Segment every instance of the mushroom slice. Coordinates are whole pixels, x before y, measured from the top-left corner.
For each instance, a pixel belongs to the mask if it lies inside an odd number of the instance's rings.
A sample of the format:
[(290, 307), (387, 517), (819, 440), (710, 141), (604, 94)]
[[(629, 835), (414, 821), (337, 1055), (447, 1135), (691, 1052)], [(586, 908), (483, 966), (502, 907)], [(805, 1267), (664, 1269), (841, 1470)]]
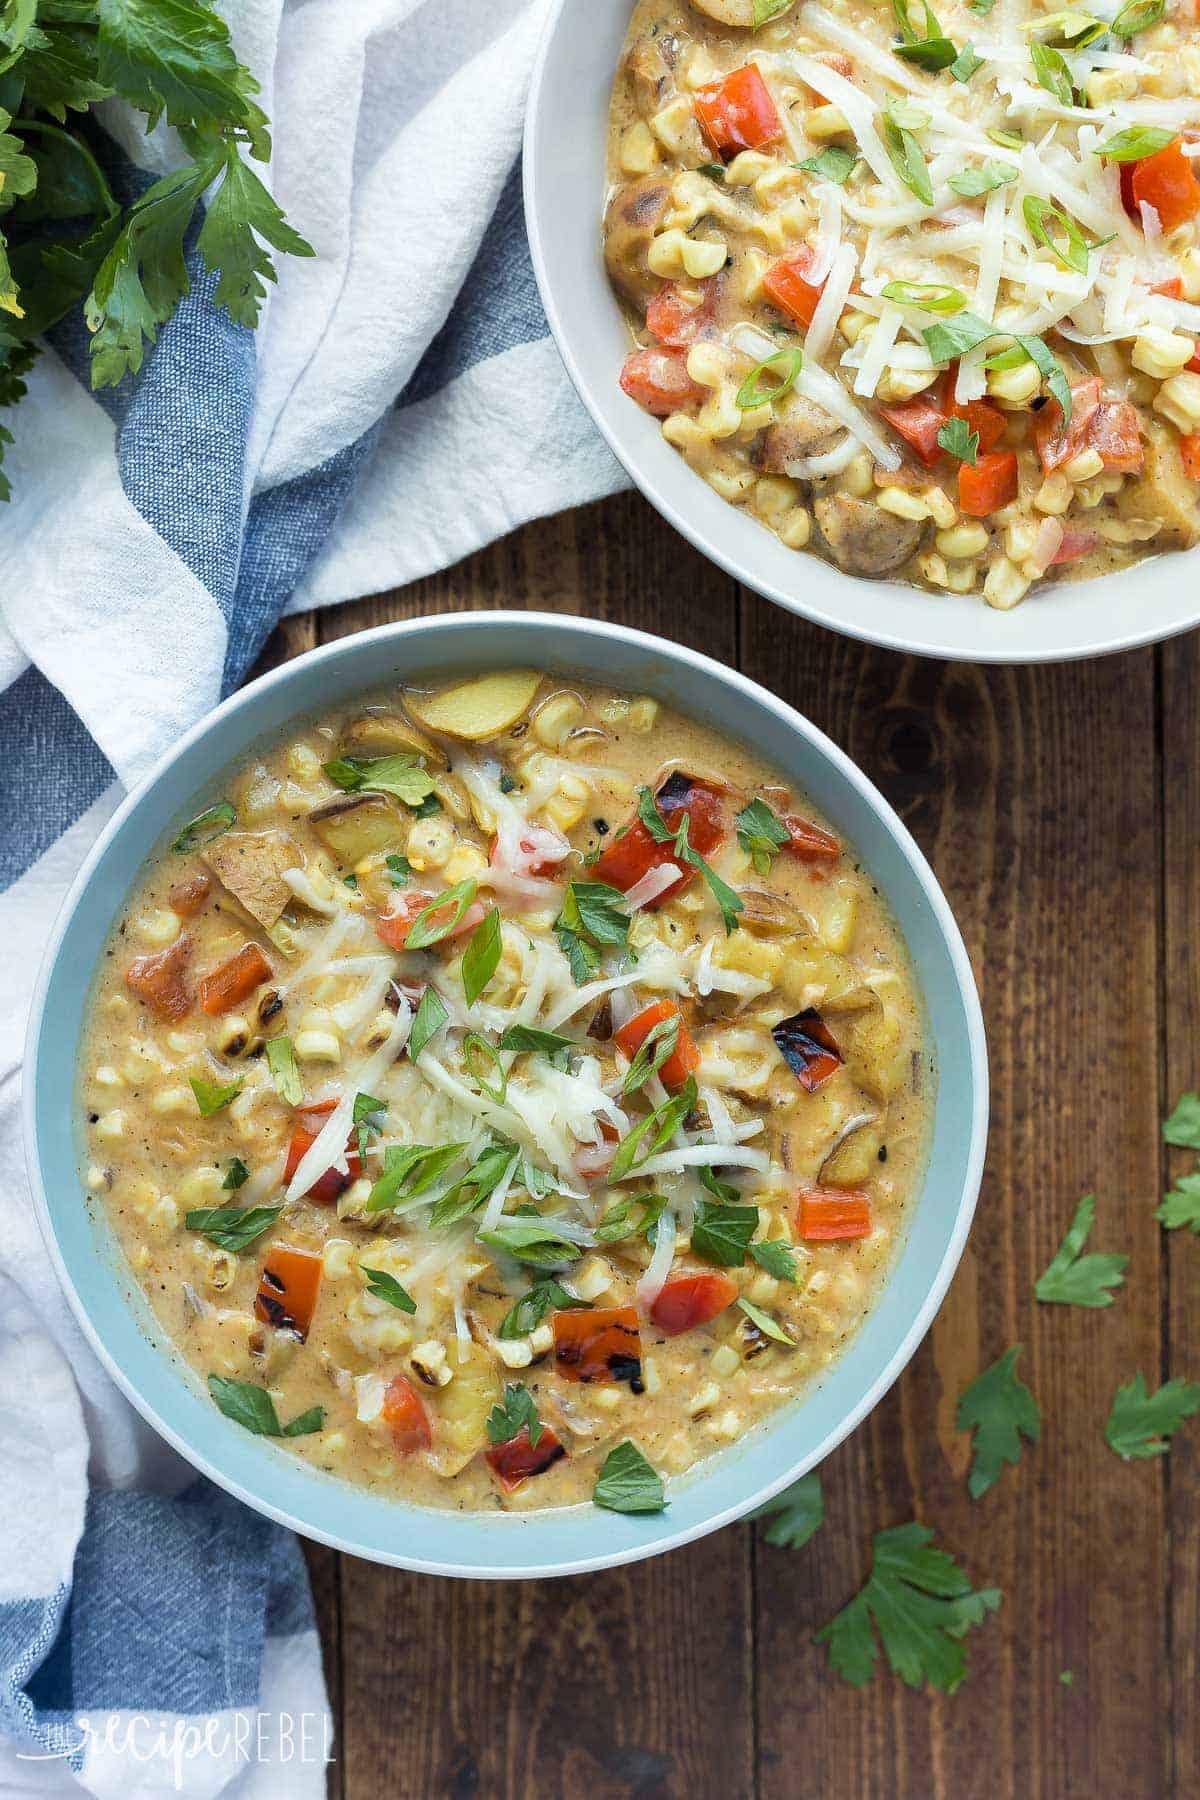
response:
[(283, 878), (285, 871), (304, 867), (303, 852), (286, 832), (274, 828), (259, 832), (228, 832), (211, 843), (202, 853), (204, 861), (242, 908), (267, 931), (274, 927), (293, 898), (292, 890)]
[(423, 758), (431, 769), (445, 770), (450, 766), (443, 751), (398, 712), (376, 712), (361, 715), (346, 726), (341, 735), (341, 747), (346, 754), (366, 759), (378, 758), (398, 754), (410, 754)]
[(405, 835), (405, 821), (399, 805), (391, 796), (374, 792), (339, 797), (316, 808), (308, 815), (311, 826), (326, 848), (345, 866), (353, 867), (367, 856), (397, 850)]
[(819, 1184), (851, 1188), (860, 1186), (874, 1172), (882, 1142), (882, 1119), (878, 1113), (859, 1113), (845, 1122), (820, 1167), (818, 1177)]

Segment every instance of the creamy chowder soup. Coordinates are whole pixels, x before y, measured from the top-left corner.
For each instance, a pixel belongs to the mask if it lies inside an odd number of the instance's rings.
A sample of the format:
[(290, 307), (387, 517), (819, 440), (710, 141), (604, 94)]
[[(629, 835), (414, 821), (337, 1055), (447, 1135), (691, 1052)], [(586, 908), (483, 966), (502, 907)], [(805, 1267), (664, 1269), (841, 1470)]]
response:
[(103, 1208), (162, 1327), (228, 1417), (330, 1471), (385, 1494), (453, 1508), (534, 1508), (591, 1498), (630, 1511), (660, 1506), (663, 1480), (732, 1442), (822, 1374), (860, 1324), (893, 1260), (919, 1180), (936, 1075), (907, 956), (883, 896), (804, 796), (745, 749), (654, 700), (508, 670), (430, 689), (395, 689), (306, 723), (236, 773), (152, 860), (113, 933), (96, 985), (80, 1071), (91, 1203)]
[(1152, 552), (1194, 545), (1200, 532), (1200, 27), (1192, 0), (1093, 0), (1072, 11), (1007, 0), (741, 0), (639, 0), (634, 10), (612, 104), (605, 247), (608, 270), (637, 342), (619, 375), (625, 393), (661, 420), (663, 435), (726, 501), (747, 509), (791, 549), (813, 552), (855, 576), (889, 577), (1011, 609), (1040, 582), (1117, 571)]

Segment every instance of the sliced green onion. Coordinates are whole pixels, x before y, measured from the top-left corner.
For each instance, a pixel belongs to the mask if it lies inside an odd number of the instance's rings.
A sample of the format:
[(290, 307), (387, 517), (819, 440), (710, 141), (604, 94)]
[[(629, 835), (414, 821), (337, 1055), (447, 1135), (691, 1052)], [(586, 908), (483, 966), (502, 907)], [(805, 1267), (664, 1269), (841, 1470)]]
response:
[(1030, 53), (1039, 84), (1063, 105), (1072, 107), (1076, 101), (1070, 69), (1059, 50), (1035, 40), (1030, 43)]
[[(468, 1073), (482, 1092), (497, 1105), (504, 1105), (507, 1092), (508, 1074), (498, 1049), (479, 1034), (472, 1032), (465, 1036), (463, 1042), (463, 1056)], [(494, 1084), (492, 1079), (493, 1071), (496, 1078)]]
[(1113, 34), (1125, 39), (1130, 39), (1139, 32), (1158, 22), (1165, 13), (1165, 0), (1129, 0), (1119, 12), (1109, 28)]
[[(429, 947), (451, 934), (459, 924), (476, 898), (477, 882), (472, 876), (446, 890), (417, 914), (406, 937), (404, 946), (406, 950), (416, 950)], [(442, 920), (448, 909), (450, 915)]]
[(1143, 160), (1157, 153), (1173, 141), (1176, 134), (1166, 129), (1147, 126), (1139, 126), (1120, 131), (1097, 147), (1092, 153), (1118, 162), (1133, 162)]
[(906, 305), (916, 306), (933, 313), (949, 314), (961, 311), (968, 304), (965, 294), (957, 288), (941, 284), (922, 284), (905, 281), (892, 281), (881, 290), (881, 297)]
[(1026, 225), (1036, 242), (1048, 249), (1062, 267), (1083, 274), (1087, 273), (1089, 252), (1098, 246), (1088, 240), (1074, 219), (1061, 208), (1051, 202), (1028, 194), (1023, 201), (1022, 211)]
[[(803, 365), (803, 351), (797, 347), (777, 350), (754, 367), (739, 388), (735, 402), (740, 409), (747, 410), (773, 402), (793, 387)], [(764, 386), (763, 379), (767, 374), (777, 378), (773, 386)]]

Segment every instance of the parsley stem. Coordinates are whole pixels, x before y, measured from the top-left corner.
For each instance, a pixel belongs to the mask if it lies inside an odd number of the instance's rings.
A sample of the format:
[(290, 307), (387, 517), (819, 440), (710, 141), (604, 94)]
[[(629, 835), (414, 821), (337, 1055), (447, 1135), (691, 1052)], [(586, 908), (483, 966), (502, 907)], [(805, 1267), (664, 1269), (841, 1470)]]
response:
[(14, 120), (10, 129), (14, 132), (34, 133), (59, 140), (72, 148), (82, 159), (88, 168), (102, 204), (109, 217), (116, 215), (120, 208), (97, 160), (83, 140), (58, 127), (23, 117)]

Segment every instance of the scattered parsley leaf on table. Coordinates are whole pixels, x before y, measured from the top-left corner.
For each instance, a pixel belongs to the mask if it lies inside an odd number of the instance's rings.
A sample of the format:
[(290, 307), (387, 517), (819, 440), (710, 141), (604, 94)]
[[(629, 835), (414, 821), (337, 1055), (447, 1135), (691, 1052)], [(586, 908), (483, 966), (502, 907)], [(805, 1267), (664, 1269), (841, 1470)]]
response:
[(1155, 1217), (1168, 1229), (1175, 1229), (1186, 1225), (1195, 1233), (1200, 1234), (1200, 1169), (1180, 1178), (1156, 1210)]
[(1126, 1255), (1107, 1253), (1081, 1254), (1095, 1217), (1095, 1198), (1089, 1194), (1082, 1198), (1058, 1252), (1035, 1285), (1035, 1298), (1045, 1303), (1060, 1303), (1100, 1309), (1112, 1304), (1113, 1295), (1105, 1290), (1121, 1286), (1129, 1259)]
[(1200, 1150), (1200, 1094), (1189, 1092), (1181, 1096), (1174, 1110), (1162, 1127), (1163, 1140), (1170, 1145)]
[(972, 1499), (978, 1499), (996, 1483), (1005, 1463), (1016, 1465), (1021, 1457), (1022, 1437), (1035, 1444), (1040, 1434), (1041, 1414), (1033, 1394), (1016, 1374), (1016, 1364), (1022, 1350), (1019, 1344), (1008, 1351), (967, 1386), (959, 1399), (956, 1420), (959, 1430), (974, 1430), (974, 1457), (967, 1485)]
[(874, 1536), (872, 1568), (866, 1583), (850, 1603), (816, 1635), (816, 1641), (827, 1643), (831, 1666), (856, 1688), (872, 1680), (879, 1654), (875, 1628), (890, 1666), (910, 1688), (926, 1683), (948, 1694), (955, 1692), (967, 1672), (962, 1640), (969, 1628), (981, 1624), (987, 1613), (997, 1610), (1002, 1599), (999, 1589), (971, 1590), (969, 1579), (947, 1552), (932, 1547), (934, 1534), (930, 1528), (914, 1522), (878, 1531)]
[(1127, 1460), (1165, 1454), (1169, 1447), (1166, 1441), (1188, 1417), (1200, 1410), (1200, 1385), (1177, 1378), (1168, 1381), (1152, 1396), (1140, 1371), (1129, 1384), (1118, 1389), (1105, 1430), (1106, 1441), (1115, 1452)]
[(819, 1473), (813, 1470), (755, 1510), (750, 1517), (771, 1519), (764, 1533), (767, 1542), (777, 1546), (798, 1549), (810, 1540), (824, 1521), (824, 1503)]

